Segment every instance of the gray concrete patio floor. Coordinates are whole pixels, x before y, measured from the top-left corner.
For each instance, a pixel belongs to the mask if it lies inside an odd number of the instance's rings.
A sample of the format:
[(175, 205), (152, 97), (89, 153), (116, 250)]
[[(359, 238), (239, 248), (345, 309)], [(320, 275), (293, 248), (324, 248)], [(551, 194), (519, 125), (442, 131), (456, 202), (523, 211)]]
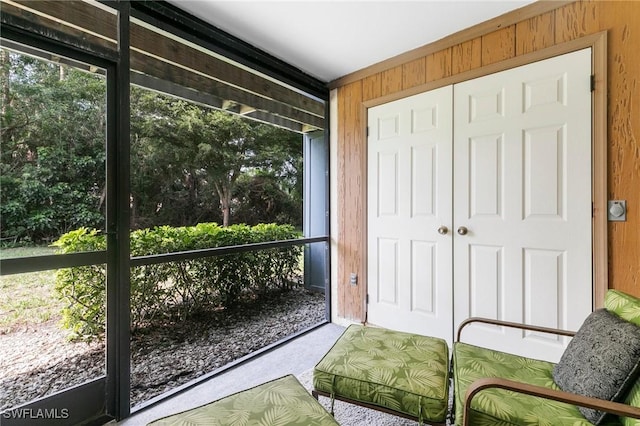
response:
[(135, 412), (128, 418), (116, 424), (127, 426), (142, 426), (153, 420), (190, 409), (213, 401), (231, 394), (288, 374), (299, 375), (313, 368), (323, 355), (327, 352), (344, 330), (344, 327), (333, 324), (325, 324), (274, 349), (237, 366), (193, 387), (148, 407)]

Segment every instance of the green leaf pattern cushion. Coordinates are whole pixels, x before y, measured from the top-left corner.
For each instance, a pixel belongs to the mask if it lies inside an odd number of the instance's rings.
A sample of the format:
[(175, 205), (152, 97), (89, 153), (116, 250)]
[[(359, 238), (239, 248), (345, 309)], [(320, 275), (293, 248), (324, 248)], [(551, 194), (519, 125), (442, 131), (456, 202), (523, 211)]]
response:
[(634, 297), (616, 290), (608, 290), (605, 297), (605, 308), (625, 320), (640, 326), (640, 299)]
[(334, 426), (339, 425), (333, 418), (307, 391), (294, 376), (289, 375), (284, 377), (232, 395), (212, 403), (149, 423), (155, 426), (214, 426), (219, 425), (248, 426), (282, 426), (286, 425), (297, 426)]
[[(640, 326), (640, 299), (616, 290), (608, 290), (605, 297), (605, 308), (610, 311), (616, 314), (623, 319)], [(636, 381), (633, 387), (625, 399), (625, 403), (636, 407), (640, 407), (640, 381)], [(640, 426), (640, 420), (627, 417), (623, 418), (624, 426)]]
[[(463, 425), (464, 398), (468, 388), (475, 380), (486, 377), (498, 377), (558, 390), (552, 375), (554, 364), (462, 343), (455, 343), (453, 353), (455, 405), (455, 417), (456, 425)], [(471, 404), (471, 426), (511, 426), (515, 425), (566, 426), (584, 426), (591, 425), (575, 406), (559, 402), (500, 389), (486, 389), (476, 394)]]
[(444, 422), (448, 404), (448, 346), (444, 340), (436, 338), (372, 327), (357, 325), (350, 325), (332, 348), (315, 367), (313, 381), (315, 389), (394, 410), (427, 421)]
[[(640, 380), (637, 380), (632, 389), (627, 396), (624, 402), (629, 405), (636, 407), (640, 407)], [(640, 419), (636, 419), (627, 417), (623, 417), (623, 426), (640, 426)]]

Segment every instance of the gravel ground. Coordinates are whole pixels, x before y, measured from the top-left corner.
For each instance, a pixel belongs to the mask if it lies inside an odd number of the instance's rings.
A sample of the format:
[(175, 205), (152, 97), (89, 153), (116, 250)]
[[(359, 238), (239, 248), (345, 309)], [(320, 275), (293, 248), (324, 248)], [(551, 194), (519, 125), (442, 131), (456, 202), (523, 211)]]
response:
[[(147, 329), (133, 335), (131, 345), (132, 360), (131, 371), (131, 405), (136, 405), (281, 339), (318, 323), (324, 320), (324, 295), (300, 289), (294, 289), (287, 292), (266, 296), (257, 301), (232, 310), (222, 310), (188, 320)], [(66, 340), (66, 333), (60, 329), (54, 321), (37, 327), (21, 330), (0, 336), (0, 412), (28, 401), (104, 375), (104, 343), (73, 343)]]

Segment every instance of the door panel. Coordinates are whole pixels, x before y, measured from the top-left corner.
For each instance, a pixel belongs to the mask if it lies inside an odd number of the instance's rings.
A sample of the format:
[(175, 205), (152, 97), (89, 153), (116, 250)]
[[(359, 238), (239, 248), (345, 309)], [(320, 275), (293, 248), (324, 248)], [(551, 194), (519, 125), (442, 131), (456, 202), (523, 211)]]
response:
[[(511, 321), (576, 330), (592, 309), (591, 200), (591, 97), (590, 86), (591, 52), (587, 49), (454, 85), (454, 227), (468, 227), (467, 235), (456, 235), (454, 245), (455, 326), (468, 317), (481, 315)], [(466, 332), (464, 340), (556, 362), (567, 342), (549, 336), (493, 327), (477, 327)]]
[[(376, 325), (450, 339), (460, 322), (472, 315), (576, 330), (592, 309), (591, 191), (591, 99), (590, 86), (591, 52), (587, 49), (386, 104), (369, 110), (368, 169), (368, 321)], [(474, 325), (465, 332), (465, 341), (557, 362), (568, 341), (564, 338), (492, 326)], [(444, 236), (436, 231), (442, 224), (450, 229)]]
[(368, 323), (400, 330), (441, 337), (451, 342), (452, 334), (452, 238), (450, 232), (444, 235), (438, 233), (438, 228), (443, 225), (451, 229), (452, 207), (452, 177), (451, 172), (452, 150), (452, 87), (440, 89), (369, 109), (368, 168)]
[(470, 157), (469, 164), (469, 173), (470, 177), (469, 184), (469, 217), (492, 217), (496, 218), (502, 216), (502, 191), (503, 183), (502, 179), (503, 135), (497, 134), (471, 138), (469, 142)]

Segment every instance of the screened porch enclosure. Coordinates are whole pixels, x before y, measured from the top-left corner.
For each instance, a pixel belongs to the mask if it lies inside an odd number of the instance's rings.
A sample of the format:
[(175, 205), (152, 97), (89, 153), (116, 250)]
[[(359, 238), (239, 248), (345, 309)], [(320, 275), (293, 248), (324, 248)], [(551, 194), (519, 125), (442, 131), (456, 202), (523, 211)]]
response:
[[(3, 424), (23, 424), (28, 413), (44, 410), (56, 417), (28, 419), (29, 424), (68, 424), (126, 418), (130, 413), (157, 402), (167, 390), (181, 391), (209, 379), (253, 353), (262, 353), (327, 321), (329, 316), (328, 123), (328, 90), (321, 82), (163, 2), (30, 1), (2, 1), (2, 51), (23, 55), (70, 71), (104, 76), (105, 93), (104, 134), (104, 182), (101, 205), (104, 216), (99, 242), (80, 252), (72, 247), (52, 253), (47, 251), (0, 258), (0, 278), (22, 284), (27, 273), (55, 275), (55, 271), (96, 270), (98, 275), (86, 280), (98, 282), (103, 300), (102, 317), (95, 322), (102, 331), (102, 372), (81, 384), (71, 383), (46, 394), (21, 397), (3, 407)], [(210, 171), (226, 157), (214, 155), (221, 149), (206, 140), (195, 142), (196, 151), (179, 155), (178, 134), (192, 128), (193, 122), (178, 124), (175, 110), (203, 117), (220, 115), (219, 120), (240, 120), (257, 143), (246, 148), (241, 156), (252, 159), (223, 174)], [(234, 293), (238, 301), (226, 306), (218, 289), (213, 294), (215, 310), (197, 311), (198, 300), (192, 287), (173, 297), (172, 315), (154, 317), (167, 329), (179, 324), (183, 332), (159, 336), (147, 330), (151, 302), (135, 299), (140, 286), (156, 285), (155, 294), (165, 295), (187, 275), (191, 284), (213, 269), (228, 274), (233, 288), (240, 281), (247, 285)], [(239, 350), (227, 349), (232, 344), (221, 340), (210, 352), (231, 352), (221, 363), (195, 359), (197, 365), (182, 369), (161, 355), (163, 346), (174, 354), (200, 343), (194, 336), (209, 333), (206, 324), (229, 322), (218, 315), (226, 312), (243, 318), (238, 333), (227, 327), (218, 332), (240, 341), (257, 340)], [(252, 238), (196, 244), (176, 244), (139, 251), (140, 232), (168, 228), (191, 231), (212, 222), (220, 223), (221, 234), (235, 227)], [(265, 202), (265, 210), (292, 197), (298, 200), (290, 208), (298, 213), (255, 214), (256, 208), (244, 208), (242, 202), (256, 202), (260, 194), (256, 187), (279, 193)], [(163, 370), (166, 375), (156, 380), (168, 386), (153, 386), (139, 379), (150, 374), (143, 368)], [(259, 224), (265, 217), (281, 226), (290, 226), (290, 232), (273, 232)], [(271, 149), (287, 139), (294, 160), (275, 161), (285, 148)], [(291, 323), (284, 333), (262, 338), (274, 323)], [(136, 116), (141, 97), (149, 103), (145, 121)], [(147, 164), (168, 152), (175, 155), (174, 163)], [(160, 197), (170, 192), (182, 194), (181, 203)], [(237, 182), (232, 196), (226, 197), (231, 190), (220, 182)], [(285, 269), (289, 271), (280, 285), (274, 277)], [(231, 138), (233, 146), (249, 140), (246, 136)], [(294, 254), (289, 266), (283, 266), (284, 253)], [(187, 318), (180, 309), (198, 312), (194, 318)], [(201, 158), (202, 164), (187, 163), (186, 158)], [(187, 133), (184, 140), (196, 141), (196, 133)], [(266, 276), (268, 284), (257, 283), (259, 274)], [(142, 134), (157, 145), (135, 139)], [(168, 270), (181, 270), (183, 275), (169, 275)], [(204, 149), (212, 169), (205, 167)]]

